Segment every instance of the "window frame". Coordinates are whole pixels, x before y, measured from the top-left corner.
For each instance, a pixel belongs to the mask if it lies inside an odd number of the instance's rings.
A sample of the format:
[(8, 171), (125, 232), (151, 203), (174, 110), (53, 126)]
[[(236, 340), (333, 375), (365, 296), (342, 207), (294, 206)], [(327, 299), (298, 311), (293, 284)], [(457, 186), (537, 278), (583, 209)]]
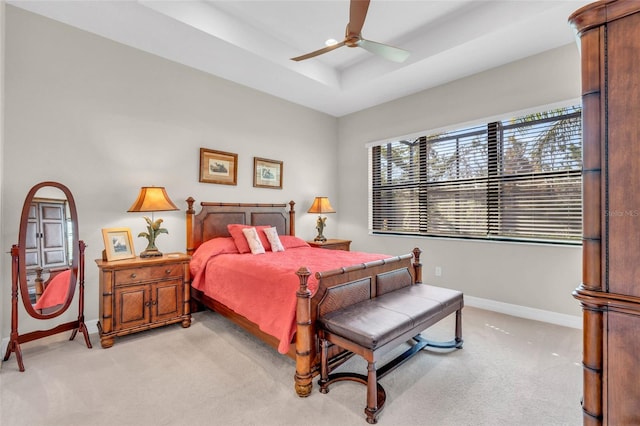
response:
[[(505, 241), (552, 244), (580, 245), (582, 237), (582, 203), (581, 192), (582, 172), (581, 151), (577, 161), (575, 154), (576, 147), (580, 152), (582, 148), (581, 120), (582, 110), (580, 102), (575, 100), (562, 103), (515, 113), (480, 121), (487, 133), (486, 150), (486, 176), (468, 179), (473, 185), (486, 180), (485, 196), (486, 204), (485, 232), (466, 234), (452, 231), (446, 232), (432, 230), (427, 223), (434, 220), (434, 215), (428, 213), (430, 206), (428, 199), (435, 191), (430, 189), (439, 186), (446, 187), (448, 182), (453, 187), (462, 187), (465, 181), (452, 179), (439, 182), (427, 180), (428, 168), (423, 164), (427, 161), (426, 146), (435, 135), (446, 136), (477, 130), (479, 122), (445, 128), (438, 131), (422, 132), (405, 137), (401, 137), (367, 144), (369, 161), (369, 232), (373, 235), (399, 235), (419, 237), (436, 237), (493, 241)], [(504, 131), (516, 127), (534, 127), (529, 123), (519, 125), (517, 121), (536, 114), (540, 115), (540, 123), (552, 121), (558, 123), (563, 119), (573, 120), (568, 146), (574, 150), (571, 154), (565, 154), (565, 162), (570, 165), (568, 169), (548, 172), (514, 173), (503, 173), (505, 165), (505, 154)], [(531, 235), (518, 234), (518, 224), (511, 226), (516, 232), (506, 233), (504, 224), (497, 218), (504, 207), (504, 200), (507, 182), (525, 179), (543, 194), (545, 190), (552, 193), (558, 206), (562, 205), (563, 190), (553, 188), (566, 181), (570, 205), (565, 213), (568, 220), (565, 231), (557, 231), (550, 225), (563, 223), (554, 216), (553, 210), (543, 212), (544, 225), (519, 225)], [(419, 172), (418, 178), (408, 183), (392, 185), (380, 183), (382, 168), (389, 174), (390, 158), (384, 166), (380, 156), (386, 155), (381, 147), (403, 141), (407, 143), (420, 143), (422, 152), (415, 169), (406, 174)], [(383, 193), (403, 189), (414, 193), (406, 199), (417, 198), (418, 217), (410, 219), (419, 223), (408, 231), (393, 225), (385, 230), (382, 221), (392, 222), (394, 214), (400, 216), (404, 212), (417, 207), (392, 210), (382, 218), (376, 216), (381, 204), (388, 208), (391, 204), (385, 204)], [(551, 114), (565, 108), (565, 114), (546, 118), (544, 114)], [(537, 235), (537, 227), (543, 228), (547, 226), (547, 236)], [(464, 198), (463, 193), (454, 191), (460, 198)], [(535, 217), (540, 210), (532, 209)], [(517, 211), (518, 204), (515, 200), (513, 205)], [(457, 146), (454, 154), (461, 154)], [(536, 194), (529, 196), (536, 201)], [(457, 212), (448, 217), (456, 218)], [(560, 138), (553, 141), (562, 141), (567, 139)], [(548, 161), (555, 161), (555, 156)], [(407, 220), (401, 217), (398, 221)]]

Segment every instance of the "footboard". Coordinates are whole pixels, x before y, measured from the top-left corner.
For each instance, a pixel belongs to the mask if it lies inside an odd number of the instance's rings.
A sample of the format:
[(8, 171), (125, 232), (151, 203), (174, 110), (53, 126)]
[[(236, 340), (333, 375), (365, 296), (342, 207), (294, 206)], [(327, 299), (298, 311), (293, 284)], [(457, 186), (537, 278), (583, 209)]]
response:
[[(300, 281), (300, 286), (297, 292), (296, 325), (296, 338), (295, 342), (296, 358), (295, 388), (298, 395), (302, 397), (310, 396), (312, 388), (312, 377), (319, 373), (320, 359), (320, 349), (316, 326), (317, 312), (319, 304), (325, 296), (327, 289), (342, 284), (358, 280), (369, 279), (375, 284), (378, 275), (399, 269), (407, 269), (412, 277), (412, 284), (422, 282), (422, 266), (420, 262), (421, 249), (415, 248), (412, 253), (390, 258), (346, 267), (331, 271), (317, 272), (315, 276), (318, 280), (318, 288), (313, 297), (307, 285), (308, 279), (311, 274), (307, 268), (303, 267), (297, 271)], [(351, 303), (356, 303), (343, 299), (340, 303), (346, 306)]]

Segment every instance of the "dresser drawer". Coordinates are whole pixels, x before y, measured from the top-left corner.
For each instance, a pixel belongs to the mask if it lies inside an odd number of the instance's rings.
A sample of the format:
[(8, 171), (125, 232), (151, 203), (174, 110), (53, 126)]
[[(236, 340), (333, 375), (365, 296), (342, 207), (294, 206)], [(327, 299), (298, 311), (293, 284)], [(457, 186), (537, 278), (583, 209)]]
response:
[(115, 272), (115, 279), (116, 285), (127, 285), (152, 280), (160, 280), (169, 278), (182, 277), (183, 275), (183, 264), (169, 264), (167, 265), (160, 265), (151, 267), (135, 268), (119, 270)]
[(351, 240), (329, 239), (323, 242), (313, 241), (307, 241), (308, 244), (313, 247), (332, 250), (339, 250), (350, 251)]

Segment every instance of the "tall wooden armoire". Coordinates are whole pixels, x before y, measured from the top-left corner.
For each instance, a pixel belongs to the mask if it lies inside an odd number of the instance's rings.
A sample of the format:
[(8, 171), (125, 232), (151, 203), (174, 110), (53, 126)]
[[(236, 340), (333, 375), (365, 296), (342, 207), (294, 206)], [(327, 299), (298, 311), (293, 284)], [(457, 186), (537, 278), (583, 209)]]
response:
[(576, 29), (580, 38), (582, 74), (583, 132), (583, 283), (573, 292), (583, 308), (584, 343), (583, 352), (583, 424), (588, 425), (640, 425), (640, 0), (604, 0), (582, 7), (570, 16), (569, 21)]

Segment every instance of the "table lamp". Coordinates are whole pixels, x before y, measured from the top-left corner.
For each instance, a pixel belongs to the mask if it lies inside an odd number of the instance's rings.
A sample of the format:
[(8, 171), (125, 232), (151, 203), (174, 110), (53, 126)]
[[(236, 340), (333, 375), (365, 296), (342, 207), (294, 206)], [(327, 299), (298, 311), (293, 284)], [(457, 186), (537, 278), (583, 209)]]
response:
[[(335, 213), (335, 211), (332, 207), (328, 198), (329, 197), (316, 197), (312, 205), (308, 211), (308, 213), (316, 213), (320, 214), (325, 213)], [(317, 220), (316, 228), (319, 234), (314, 238), (314, 241), (323, 242), (327, 240), (323, 234), (324, 227), (326, 226), (326, 217), (319, 216)]]
[(147, 223), (147, 232), (140, 232), (137, 237), (143, 237), (147, 238), (148, 242), (147, 248), (140, 254), (140, 258), (145, 258), (162, 256), (162, 254), (157, 248), (155, 244), (155, 240), (158, 235), (164, 233), (168, 234), (167, 228), (161, 228), (162, 219), (154, 220), (153, 213), (157, 211), (173, 211), (178, 209), (168, 196), (164, 187), (142, 187), (135, 202), (134, 202), (127, 212), (151, 212), (151, 219), (145, 216), (144, 218)]

